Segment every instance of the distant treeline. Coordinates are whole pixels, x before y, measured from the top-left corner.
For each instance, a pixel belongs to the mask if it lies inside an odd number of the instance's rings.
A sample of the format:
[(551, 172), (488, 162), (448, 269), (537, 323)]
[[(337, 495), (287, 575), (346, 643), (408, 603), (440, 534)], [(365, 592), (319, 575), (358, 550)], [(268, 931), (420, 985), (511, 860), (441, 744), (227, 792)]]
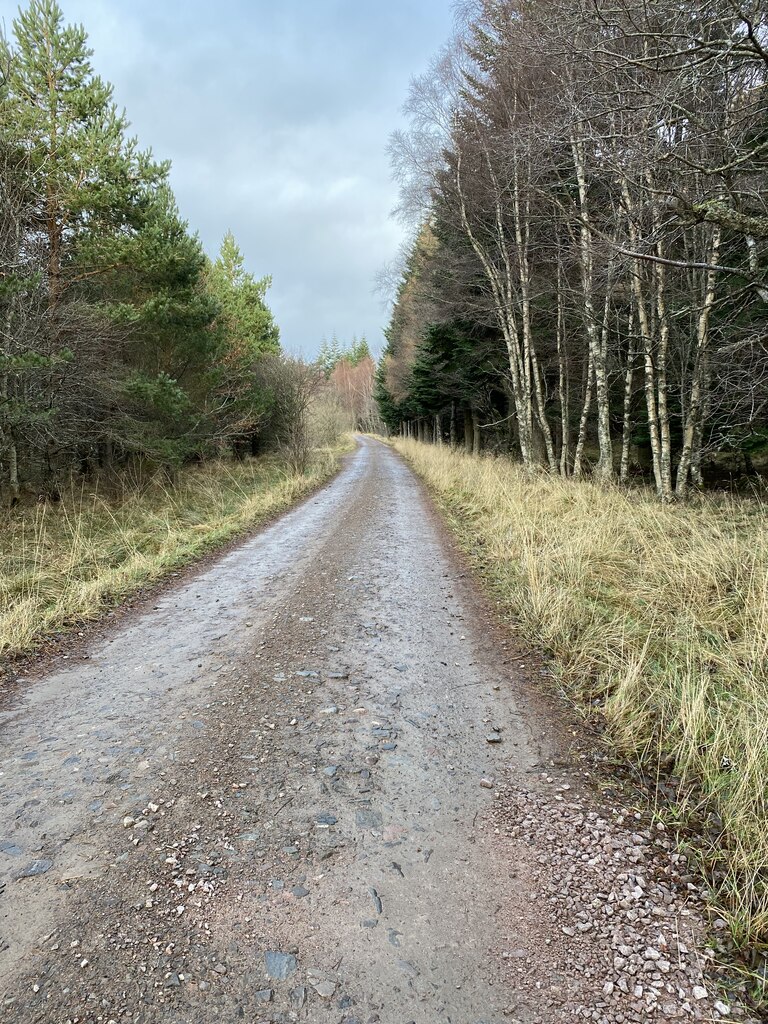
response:
[(421, 227), (403, 266), (377, 392), (383, 416), (392, 430), (426, 437), (513, 449), (525, 465), (575, 477), (590, 471), (601, 481), (647, 475), (662, 498), (680, 497), (724, 467), (748, 474), (767, 460), (768, 427), (768, 11), (757, 0), (688, 2), (541, 0), (472, 0), (460, 33), (411, 89), (410, 129), (392, 139), (393, 162), (402, 187), (401, 211)]
[(13, 23), (9, 39), (0, 42), (0, 467), (2, 491), (14, 502), (23, 491), (52, 497), (73, 475), (133, 468), (173, 467), (229, 447), (250, 451), (274, 411), (278, 331), (265, 299), (270, 279), (255, 280), (243, 267), (243, 258), (231, 234), (225, 236), (218, 259), (211, 263), (179, 214), (168, 180), (169, 166), (141, 148), (128, 131), (126, 116), (114, 106), (112, 88), (95, 74), (84, 29), (66, 24), (55, 0), (33, 0)]

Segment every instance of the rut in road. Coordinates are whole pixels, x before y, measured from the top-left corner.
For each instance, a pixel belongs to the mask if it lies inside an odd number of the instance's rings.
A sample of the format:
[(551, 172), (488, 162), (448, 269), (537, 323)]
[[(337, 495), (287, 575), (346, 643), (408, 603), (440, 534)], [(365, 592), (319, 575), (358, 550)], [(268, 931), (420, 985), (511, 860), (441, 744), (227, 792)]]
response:
[[(636, 990), (615, 1018), (590, 937), (562, 924), (548, 907), (543, 868), (564, 819), (545, 822), (571, 785), (550, 766), (561, 754), (544, 712), (528, 702), (485, 608), (464, 576), (413, 474), (389, 448), (365, 438), (340, 475), (320, 493), (201, 573), (186, 579), (53, 673), (30, 681), (3, 714), (0, 855), (4, 883), (1, 962), (6, 1019), (21, 1022), (127, 1022), (294, 1021), (401, 1024), (491, 1024), (573, 1020), (575, 1014), (600, 1021), (666, 1019), (644, 1011)], [(514, 841), (514, 830), (535, 805), (530, 841)], [(570, 804), (583, 825), (601, 819)], [(691, 925), (672, 907), (678, 936)], [(514, 822), (498, 816), (507, 792)]]

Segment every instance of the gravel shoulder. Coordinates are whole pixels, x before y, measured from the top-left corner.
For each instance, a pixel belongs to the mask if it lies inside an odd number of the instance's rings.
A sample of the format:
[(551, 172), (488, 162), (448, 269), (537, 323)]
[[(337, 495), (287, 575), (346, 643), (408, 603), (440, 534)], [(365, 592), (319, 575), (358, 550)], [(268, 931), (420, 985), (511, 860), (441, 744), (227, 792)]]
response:
[(62, 663), (17, 691), (0, 716), (0, 971), (5, 1019), (23, 1024), (73, 1021), (172, 1024), (238, 1020), (408, 1024), (538, 1024), (583, 1019), (612, 1024), (647, 1021), (746, 1019), (736, 1006), (725, 1006), (713, 986), (698, 889), (667, 838), (611, 808), (596, 807), (558, 717), (533, 692), (525, 666), (496, 628), (486, 604), (464, 573), (411, 470), (387, 447), (365, 438), (340, 474), (314, 497), (99, 637), (75, 664)]

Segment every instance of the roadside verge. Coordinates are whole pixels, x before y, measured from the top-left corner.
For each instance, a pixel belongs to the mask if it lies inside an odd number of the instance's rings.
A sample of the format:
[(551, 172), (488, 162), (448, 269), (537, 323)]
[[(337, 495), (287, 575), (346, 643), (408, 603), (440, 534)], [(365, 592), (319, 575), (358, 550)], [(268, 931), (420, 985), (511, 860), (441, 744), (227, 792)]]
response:
[(12, 513), (0, 531), (0, 659), (5, 662), (31, 654), (52, 636), (73, 631), (187, 565), (261, 525), (308, 496), (338, 472), (343, 455), (354, 447), (348, 443), (316, 451), (307, 472), (296, 474), (275, 458), (267, 457), (240, 462), (216, 461), (183, 469), (172, 487), (158, 479), (144, 486), (125, 487), (119, 492), (69, 491), (57, 505), (41, 504)]
[(610, 749), (636, 772), (648, 792), (655, 817), (693, 852), (711, 887), (712, 924), (723, 955), (734, 950), (742, 960), (755, 1001), (764, 1004), (768, 934), (768, 838), (764, 794), (768, 765), (768, 544), (764, 506), (755, 501), (713, 497), (688, 506), (664, 507), (643, 492), (614, 491), (548, 477), (530, 478), (507, 459), (468, 457), (447, 448), (397, 439), (393, 445), (425, 481), (465, 554), (516, 634), (550, 653), (557, 685), (578, 710), (603, 726)]

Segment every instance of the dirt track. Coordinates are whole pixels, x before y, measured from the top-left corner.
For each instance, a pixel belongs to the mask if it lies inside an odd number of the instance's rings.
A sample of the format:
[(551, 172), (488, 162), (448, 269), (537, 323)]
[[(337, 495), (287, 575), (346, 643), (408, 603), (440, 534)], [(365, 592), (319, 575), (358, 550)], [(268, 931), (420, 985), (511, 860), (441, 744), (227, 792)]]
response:
[[(293, 1021), (401, 1024), (501, 1024), (505, 1021), (721, 1019), (696, 950), (699, 923), (694, 887), (680, 880), (667, 843), (606, 821), (577, 795), (576, 772), (536, 701), (527, 701), (520, 663), (508, 657), (482, 602), (462, 573), (413, 475), (387, 447), (365, 439), (340, 476), (311, 500), (122, 623), (82, 656), (27, 684), (1, 718), (0, 760), (1, 977), (5, 1019), (21, 1022), (125, 1022)], [(654, 960), (645, 955), (652, 940), (661, 950)]]

